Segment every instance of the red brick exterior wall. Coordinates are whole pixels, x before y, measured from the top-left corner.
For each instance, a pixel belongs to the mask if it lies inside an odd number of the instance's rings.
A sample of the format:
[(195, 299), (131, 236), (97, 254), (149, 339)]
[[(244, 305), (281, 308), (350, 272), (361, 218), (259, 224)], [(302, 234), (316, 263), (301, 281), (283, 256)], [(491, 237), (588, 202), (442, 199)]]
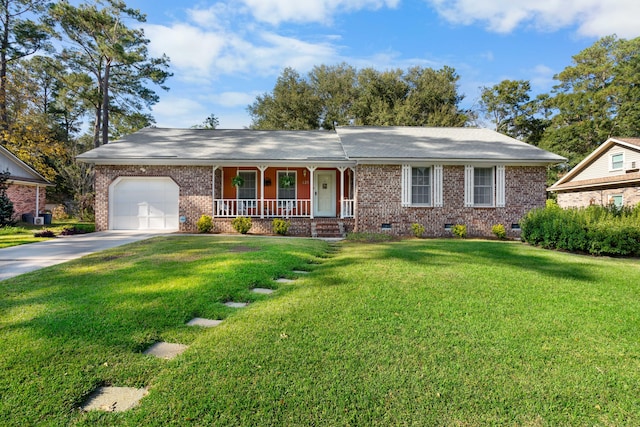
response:
[[(425, 236), (435, 237), (451, 235), (450, 231), (445, 230), (445, 224), (466, 224), (468, 236), (492, 236), (491, 229), (494, 224), (503, 224), (511, 236), (516, 236), (520, 232), (511, 230), (511, 224), (517, 224), (526, 212), (536, 207), (544, 207), (546, 199), (546, 167), (506, 167), (505, 176), (506, 206), (501, 208), (482, 208), (464, 207), (464, 166), (443, 166), (443, 207), (401, 207), (401, 165), (359, 165), (356, 174), (357, 190), (355, 232), (387, 232), (394, 235), (405, 236), (412, 235), (411, 223), (421, 223), (426, 229)], [(382, 224), (391, 224), (391, 230), (381, 230)]]
[(607, 205), (610, 201), (610, 197), (614, 195), (622, 195), (624, 205), (629, 206), (633, 206), (640, 203), (640, 187), (636, 186), (592, 190), (558, 192), (557, 199), (558, 205), (564, 208), (577, 207), (586, 207), (593, 204), (600, 205)]
[[(31, 186), (16, 184), (9, 184), (7, 191), (7, 195), (13, 204), (15, 214), (14, 218), (20, 219), (22, 214), (29, 213), (36, 215), (36, 195), (37, 193), (36, 186)], [(44, 211), (46, 200), (46, 187), (40, 187), (39, 192), (39, 206), (41, 211)]]
[[(311, 222), (336, 221), (336, 218), (317, 218), (313, 219), (307, 218), (291, 218), (288, 233), (291, 236), (298, 236), (311, 237)], [(249, 232), (251, 234), (273, 234), (272, 227), (273, 218), (267, 218), (263, 219), (257, 218), (252, 218), (252, 227)], [(237, 233), (231, 225), (232, 218), (214, 218), (214, 228), (213, 232), (218, 233)], [(345, 232), (349, 232), (353, 231), (355, 221), (351, 218), (346, 218), (337, 220), (344, 224)]]
[(107, 166), (97, 165), (95, 169), (95, 205), (96, 227), (98, 231), (109, 229), (109, 186), (117, 177), (170, 177), (179, 185), (179, 214), (187, 217), (187, 222), (180, 225), (180, 231), (196, 231), (196, 223), (202, 214), (211, 215), (213, 202), (212, 195), (212, 167), (202, 166), (118, 166), (111, 165)]
[[(491, 236), (491, 226), (502, 223), (513, 237), (518, 233), (511, 230), (511, 224), (519, 223), (522, 216), (532, 208), (545, 206), (546, 196), (546, 167), (506, 167), (506, 208), (474, 208), (464, 207), (464, 166), (443, 166), (443, 207), (401, 207), (401, 165), (358, 165), (356, 176), (356, 220), (344, 220), (346, 231), (369, 232), (381, 232), (381, 224), (391, 224), (392, 229), (386, 232), (401, 236), (412, 235), (411, 224), (418, 222), (426, 227), (426, 236), (449, 236), (451, 232), (444, 229), (444, 224), (466, 224), (469, 236)], [(197, 230), (196, 223), (200, 215), (212, 215), (212, 168), (191, 166), (96, 166), (95, 183), (96, 196), (95, 200), (96, 230), (107, 230), (109, 226), (109, 185), (119, 177), (171, 177), (180, 187), (179, 204), (180, 215), (187, 216), (187, 222), (180, 225), (180, 231), (193, 232)], [(289, 234), (307, 236), (311, 235), (310, 218), (293, 218)], [(253, 226), (250, 233), (271, 234), (271, 219), (252, 218)], [(216, 218), (214, 222), (215, 232), (233, 233), (229, 218)], [(220, 175), (218, 171), (215, 180), (219, 183)]]

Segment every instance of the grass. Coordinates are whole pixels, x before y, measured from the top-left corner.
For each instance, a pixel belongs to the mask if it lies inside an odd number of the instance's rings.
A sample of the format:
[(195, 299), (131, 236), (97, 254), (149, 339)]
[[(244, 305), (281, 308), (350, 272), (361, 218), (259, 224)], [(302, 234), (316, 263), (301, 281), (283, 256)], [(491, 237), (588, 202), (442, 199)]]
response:
[[(636, 260), (595, 258), (545, 251), (514, 242), (443, 240), (415, 240), (367, 244), (343, 243), (336, 248), (318, 240), (205, 236), (197, 237), (166, 237), (130, 245), (2, 282), (0, 360), (0, 425), (435, 425), (640, 425), (640, 340), (640, 268)], [(137, 409), (124, 413), (78, 412), (77, 407), (97, 385), (148, 386), (150, 391)], [(188, 352), (171, 361), (162, 361), (140, 353), (158, 339), (189, 344)], [(252, 295), (248, 290), (251, 286), (273, 287), (272, 278), (292, 275), (292, 269), (312, 270), (292, 284), (279, 284), (279, 292), (271, 296)], [(184, 323), (194, 316), (227, 319), (214, 329), (187, 328)], [(245, 309), (233, 310), (221, 304), (230, 299), (255, 302)]]
[(65, 227), (76, 227), (84, 229), (90, 232), (95, 230), (94, 224), (84, 223), (72, 220), (61, 222), (57, 222), (54, 224), (43, 226), (30, 225), (23, 223), (19, 223), (15, 226), (0, 227), (0, 249), (13, 246), (38, 242), (51, 239), (50, 238), (34, 237), (35, 232), (43, 230), (50, 230), (59, 235), (63, 231)]

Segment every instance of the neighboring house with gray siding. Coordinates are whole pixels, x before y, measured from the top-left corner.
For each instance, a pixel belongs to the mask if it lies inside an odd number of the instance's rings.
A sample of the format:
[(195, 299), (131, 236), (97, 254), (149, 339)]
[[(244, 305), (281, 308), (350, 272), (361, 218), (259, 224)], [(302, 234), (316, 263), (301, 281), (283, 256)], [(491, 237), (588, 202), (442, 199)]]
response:
[(15, 219), (21, 219), (22, 214), (27, 214), (33, 217), (45, 208), (46, 192), (46, 188), (53, 185), (46, 179), (4, 147), (0, 146), (0, 172), (10, 171), (10, 176), (7, 182), (8, 184), (7, 195), (12, 202), (14, 207)]
[(96, 224), (98, 229), (158, 229), (194, 231), (200, 215), (212, 215), (216, 231), (229, 232), (231, 219), (237, 216), (251, 216), (254, 224), (253, 232), (270, 233), (272, 218), (286, 218), (291, 220), (290, 234), (319, 236), (357, 232), (384, 232), (396, 235), (411, 235), (411, 223), (417, 222), (426, 226), (428, 236), (447, 236), (451, 224), (467, 224), (469, 235), (490, 235), (492, 225), (503, 223), (512, 235), (517, 235), (517, 224), (528, 210), (545, 205), (546, 169), (549, 164), (564, 162), (564, 158), (487, 129), (467, 128), (385, 127), (339, 127), (334, 131), (275, 131), (176, 129), (147, 128), (114, 142), (80, 155), (77, 160), (95, 164)]
[(614, 204), (618, 206), (631, 206), (640, 203), (640, 138), (609, 138), (581, 162), (551, 186), (548, 190), (557, 194), (558, 204), (562, 207), (584, 207), (595, 204), (600, 205)]

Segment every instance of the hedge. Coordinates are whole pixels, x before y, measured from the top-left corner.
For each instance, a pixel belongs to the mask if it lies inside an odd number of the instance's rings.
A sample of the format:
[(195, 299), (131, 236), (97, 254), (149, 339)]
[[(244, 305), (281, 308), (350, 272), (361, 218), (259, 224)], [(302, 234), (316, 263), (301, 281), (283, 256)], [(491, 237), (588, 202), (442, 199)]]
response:
[(521, 222), (521, 238), (528, 243), (546, 248), (588, 253), (596, 255), (631, 256), (640, 256), (640, 203), (634, 207), (618, 208), (612, 205), (608, 206), (591, 206), (587, 208), (577, 208), (563, 209), (553, 202), (549, 202), (545, 208), (535, 209), (529, 212)]

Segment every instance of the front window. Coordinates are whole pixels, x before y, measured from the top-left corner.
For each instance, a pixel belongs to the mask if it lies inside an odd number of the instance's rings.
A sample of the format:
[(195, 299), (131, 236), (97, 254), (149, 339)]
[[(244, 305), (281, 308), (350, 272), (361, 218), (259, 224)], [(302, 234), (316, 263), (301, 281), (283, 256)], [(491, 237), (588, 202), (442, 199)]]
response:
[(277, 173), (278, 183), (278, 199), (285, 200), (294, 200), (296, 197), (296, 172), (280, 171)]
[(257, 199), (257, 186), (256, 171), (239, 171), (238, 175), (243, 178), (244, 181), (242, 186), (238, 187), (238, 199)]
[(488, 167), (490, 168), (474, 168), (474, 200), (473, 202), (475, 206), (493, 206), (494, 182), (494, 168)]
[(411, 203), (415, 205), (431, 205), (431, 168), (427, 167), (413, 167), (412, 172)]
[(611, 170), (617, 170), (622, 169), (623, 165), (623, 153), (619, 153), (615, 154), (611, 154)]

